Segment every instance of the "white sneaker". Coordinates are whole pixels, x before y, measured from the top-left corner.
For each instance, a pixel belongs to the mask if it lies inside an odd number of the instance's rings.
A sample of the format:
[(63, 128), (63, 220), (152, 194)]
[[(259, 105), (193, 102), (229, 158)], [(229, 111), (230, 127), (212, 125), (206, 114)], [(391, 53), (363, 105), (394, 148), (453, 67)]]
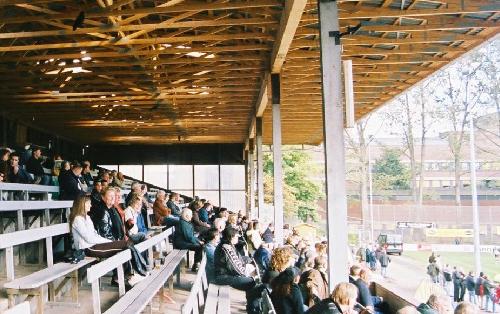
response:
[(132, 286), (134, 286), (145, 278), (146, 277), (136, 274), (134, 274), (128, 281), (128, 283)]

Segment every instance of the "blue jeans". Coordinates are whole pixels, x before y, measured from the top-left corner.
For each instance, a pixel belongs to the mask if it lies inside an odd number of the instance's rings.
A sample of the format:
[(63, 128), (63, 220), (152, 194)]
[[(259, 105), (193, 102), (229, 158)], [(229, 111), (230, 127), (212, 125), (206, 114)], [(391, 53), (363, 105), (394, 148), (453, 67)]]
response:
[(485, 296), (486, 298), (485, 310), (488, 310), (489, 306), (489, 301), (493, 302), (492, 303), (492, 312), (495, 313), (495, 306), (496, 308), (494, 296), (493, 294), (490, 294)]

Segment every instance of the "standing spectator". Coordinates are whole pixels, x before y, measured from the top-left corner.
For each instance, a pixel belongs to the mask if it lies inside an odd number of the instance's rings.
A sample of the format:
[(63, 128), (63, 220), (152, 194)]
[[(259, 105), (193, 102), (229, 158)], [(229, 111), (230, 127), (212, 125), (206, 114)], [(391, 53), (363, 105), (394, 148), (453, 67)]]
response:
[(389, 264), (391, 261), (389, 257), (385, 248), (382, 248), (381, 250), (381, 254), (379, 260), (381, 267), (381, 274), (384, 278), (387, 277), (387, 268)]
[(463, 295), (462, 290), (462, 283), (464, 279), (463, 273), (458, 269), (454, 266), (454, 271), (452, 275), (453, 284), (454, 288), (454, 295), (453, 293), (454, 298), (454, 302), (458, 303), (462, 301), (461, 296)]
[(496, 303), (497, 302), (496, 297), (496, 287), (492, 281), (485, 275), (484, 277), (483, 286), (484, 286), (485, 304), (484, 311), (488, 311), (489, 307), (489, 303), (491, 300), (492, 306), (492, 312), (495, 313)]
[(35, 184), (48, 185), (50, 182), (50, 177), (47, 175), (45, 173), (41, 163), (42, 161), (42, 153), (41, 148), (37, 147), (35, 147), (32, 151), (32, 155), (28, 161), (26, 163), (26, 170), (30, 173), (34, 175), (35, 179)]
[(24, 168), (20, 166), (19, 163), (20, 157), (18, 153), (15, 152), (10, 155), (10, 168), (8, 172), (8, 177), (6, 181), (8, 182), (15, 183), (24, 183), (26, 184), (31, 182), (31, 179), (29, 175)]
[(85, 194), (85, 192), (82, 186), (81, 177), (80, 177), (82, 170), (82, 166), (78, 161), (74, 161), (71, 165), (71, 169), (65, 172), (61, 172), (59, 180), (60, 194), (60, 200), (75, 200), (77, 196)]
[(433, 259), (433, 262), (428, 265), (427, 268), (427, 273), (430, 277), (431, 281), (434, 283), (439, 283), (439, 278), (440, 270), (437, 264), (435, 259)]
[(181, 218), (175, 229), (173, 237), (173, 242), (174, 248), (179, 249), (186, 249), (191, 250), (195, 252), (194, 261), (192, 268), (193, 273), (197, 271), (202, 258), (202, 245), (205, 244), (194, 236), (194, 229), (191, 223), (192, 217), (192, 212), (189, 208), (184, 208), (181, 214)]
[(478, 300), (479, 305), (481, 309), (484, 307), (484, 287), (483, 285), (484, 281), (483, 276), (484, 278), (484, 273), (482, 272), (480, 272), (478, 278), (476, 279), (475, 288), (476, 299)]
[(451, 291), (452, 281), (452, 272), (450, 268), (449, 264), (446, 264), (443, 269), (443, 286), (448, 295), (452, 295)]
[(301, 314), (305, 312), (305, 307), (303, 297), (298, 284), (299, 272), (298, 268), (290, 267), (278, 275), (271, 284), (272, 288), (271, 299), (276, 311), (276, 314)]
[(477, 304), (477, 302), (475, 294), (475, 281), (473, 272), (471, 271), (465, 279), (466, 288), (468, 292), (469, 296), (469, 302), (475, 304)]

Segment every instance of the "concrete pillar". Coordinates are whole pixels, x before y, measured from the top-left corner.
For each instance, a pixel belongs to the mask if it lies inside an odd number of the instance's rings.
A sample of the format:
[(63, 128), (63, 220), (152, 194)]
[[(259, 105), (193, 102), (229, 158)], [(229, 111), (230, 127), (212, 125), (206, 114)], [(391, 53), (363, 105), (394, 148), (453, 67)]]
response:
[(323, 105), (325, 166), (326, 182), (326, 200), (328, 247), (328, 269), (330, 292), (340, 282), (348, 281), (348, 240), (347, 207), (345, 180), (344, 116), (342, 92), (341, 59), (341, 50), (340, 39), (335, 36), (339, 33), (338, 5), (336, 1), (328, 1), (318, 0), (320, 28), (321, 60)]
[(249, 208), (250, 212), (250, 217), (254, 220), (257, 216), (255, 210), (255, 171), (254, 148), (254, 140), (250, 138), (249, 144), (248, 159), (247, 161), (249, 173), (249, 181), (248, 179), (249, 185), (248, 191), (249, 193), (249, 200), (250, 204)]
[(273, 130), (273, 161), (274, 165), (273, 167), (274, 171), (273, 175), (274, 179), (274, 212), (275, 240), (278, 245), (283, 245), (283, 184), (282, 161), (282, 146), (281, 131), (280, 92), (280, 74), (271, 74), (272, 96), (272, 108)]
[(256, 121), (256, 142), (257, 164), (257, 192), (258, 204), (257, 215), (260, 219), (260, 215), (263, 209), (264, 203), (264, 189), (263, 158), (262, 135), (263, 128), (262, 125), (262, 118), (257, 116)]

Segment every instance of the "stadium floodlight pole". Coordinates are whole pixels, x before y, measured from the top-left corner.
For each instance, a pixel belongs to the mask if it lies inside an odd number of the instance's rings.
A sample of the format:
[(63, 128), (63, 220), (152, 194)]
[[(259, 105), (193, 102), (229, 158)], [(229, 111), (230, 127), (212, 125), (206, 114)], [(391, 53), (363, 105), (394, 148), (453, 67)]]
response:
[(324, 141), (327, 225), (329, 291), (332, 291), (337, 284), (348, 280), (348, 235), (345, 163), (344, 122), (344, 110), (341, 55), (342, 49), (340, 41), (341, 36), (338, 15), (338, 1), (326, 0), (318, 0), (320, 35), (320, 50), (322, 89), (323, 137)]
[(470, 174), (471, 186), (472, 202), (473, 220), (474, 242), (474, 254), (475, 270), (477, 276), (481, 270), (480, 247), (479, 215), (478, 210), (477, 191), (476, 172), (475, 150), (474, 127), (474, 123), (472, 115), (469, 120), (470, 136)]
[(370, 242), (374, 242), (374, 223), (373, 202), (373, 196), (372, 179), (372, 175), (371, 154), (371, 142), (374, 136), (370, 135), (368, 139), (369, 141), (367, 147), (368, 145), (368, 164), (369, 186), (369, 200), (370, 222)]

